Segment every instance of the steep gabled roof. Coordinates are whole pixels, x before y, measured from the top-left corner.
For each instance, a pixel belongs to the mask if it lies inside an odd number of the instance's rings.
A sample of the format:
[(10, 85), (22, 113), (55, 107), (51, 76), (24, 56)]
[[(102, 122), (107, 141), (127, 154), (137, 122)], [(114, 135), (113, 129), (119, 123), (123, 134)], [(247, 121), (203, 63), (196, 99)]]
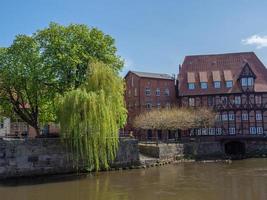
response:
[[(255, 82), (255, 86), (254, 88), (256, 92), (267, 92), (267, 70), (265, 67), (255, 54), (254, 52), (243, 52), (239, 53), (216, 54), (210, 55), (200, 55), (186, 56), (180, 70), (178, 78), (179, 80), (179, 95), (183, 96), (190, 95), (203, 95), (212, 94), (235, 93), (240, 93), (241, 90), (237, 81), (241, 72), (246, 65), (248, 65), (256, 77)], [(196, 76), (196, 87), (193, 91), (188, 89), (188, 85), (187, 74), (194, 72)], [(203, 72), (207, 73), (208, 81), (208, 89), (201, 89), (199, 86), (200, 78), (199, 74), (203, 74)], [(213, 78), (215, 73), (222, 78), (221, 88), (213, 88)], [(231, 79), (232, 76), (233, 82), (233, 88), (226, 88), (224, 83), (226, 79)]]
[(134, 71), (130, 71), (126, 74), (125, 78), (127, 77), (129, 73), (133, 73), (138, 76), (140, 77), (147, 78), (163, 79), (168, 79), (173, 80), (174, 78), (168, 74), (158, 73), (142, 72)]

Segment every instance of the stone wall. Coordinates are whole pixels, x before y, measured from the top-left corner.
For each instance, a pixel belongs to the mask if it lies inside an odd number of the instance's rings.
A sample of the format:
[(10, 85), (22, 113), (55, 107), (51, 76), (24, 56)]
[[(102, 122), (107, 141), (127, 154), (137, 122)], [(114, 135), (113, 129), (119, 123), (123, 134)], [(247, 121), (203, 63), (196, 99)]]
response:
[(225, 156), (224, 149), (223, 145), (219, 142), (193, 142), (189, 143), (185, 143), (184, 146), (184, 156), (189, 158), (204, 159), (213, 159), (222, 158)]
[[(0, 179), (13, 177), (26, 176), (53, 174), (71, 173), (76, 171), (75, 167), (73, 166), (73, 162), (69, 160), (68, 152), (66, 148), (58, 138), (51, 138), (47, 139), (39, 138), (41, 139), (21, 140), (18, 139), (14, 140), (0, 140)], [(126, 166), (135, 165), (139, 163), (138, 141), (133, 139), (121, 139), (120, 142), (119, 148), (116, 159), (112, 165), (115, 166)]]
[(245, 145), (246, 145), (246, 155), (249, 157), (263, 157), (267, 156), (267, 137), (265, 140), (257, 141), (247, 141)]
[(183, 157), (184, 151), (184, 144), (177, 143), (169, 144), (162, 143), (157, 145), (155, 144), (139, 144), (139, 150), (141, 154), (152, 157), (162, 159), (167, 159), (177, 157), (175, 156)]

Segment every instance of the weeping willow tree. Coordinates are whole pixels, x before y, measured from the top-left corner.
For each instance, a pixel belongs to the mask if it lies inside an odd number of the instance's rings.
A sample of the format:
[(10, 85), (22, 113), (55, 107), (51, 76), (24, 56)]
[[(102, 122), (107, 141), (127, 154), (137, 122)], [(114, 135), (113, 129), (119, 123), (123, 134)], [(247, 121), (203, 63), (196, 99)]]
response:
[(119, 139), (118, 140), (119, 129), (125, 124), (127, 115), (124, 102), (124, 86), (123, 81), (116, 72), (103, 63), (95, 63), (90, 66), (88, 73), (87, 80), (80, 88), (68, 92), (59, 98), (57, 115), (61, 126), (62, 136), (68, 143), (76, 162), (76, 166), (82, 162), (83, 167), (87, 167), (88, 170), (98, 170), (102, 168), (108, 168), (110, 161), (114, 160), (117, 152)]

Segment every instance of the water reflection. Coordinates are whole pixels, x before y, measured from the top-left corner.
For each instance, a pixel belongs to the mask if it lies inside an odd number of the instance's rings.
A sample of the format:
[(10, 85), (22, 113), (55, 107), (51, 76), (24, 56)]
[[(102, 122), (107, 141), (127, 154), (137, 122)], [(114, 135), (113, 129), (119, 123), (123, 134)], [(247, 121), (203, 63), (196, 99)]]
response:
[(0, 190), (1, 200), (81, 200), (127, 200), (144, 199), (148, 200), (160, 199), (203, 200), (221, 200), (263, 200), (267, 199), (267, 159), (249, 159), (251, 160), (236, 161), (231, 164), (217, 163), (187, 163), (143, 170), (139, 170), (108, 172), (100, 173), (94, 176), (83, 179), (52, 183), (47, 183), (35, 185), (7, 186), (0, 186)]

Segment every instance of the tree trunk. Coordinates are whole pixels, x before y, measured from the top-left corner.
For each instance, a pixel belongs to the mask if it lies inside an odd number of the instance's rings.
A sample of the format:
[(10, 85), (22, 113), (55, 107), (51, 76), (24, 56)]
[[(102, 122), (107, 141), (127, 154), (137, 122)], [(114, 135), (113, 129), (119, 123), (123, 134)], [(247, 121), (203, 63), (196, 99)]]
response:
[(35, 127), (34, 128), (36, 132), (36, 137), (39, 137), (40, 135), (40, 128), (37, 126)]

